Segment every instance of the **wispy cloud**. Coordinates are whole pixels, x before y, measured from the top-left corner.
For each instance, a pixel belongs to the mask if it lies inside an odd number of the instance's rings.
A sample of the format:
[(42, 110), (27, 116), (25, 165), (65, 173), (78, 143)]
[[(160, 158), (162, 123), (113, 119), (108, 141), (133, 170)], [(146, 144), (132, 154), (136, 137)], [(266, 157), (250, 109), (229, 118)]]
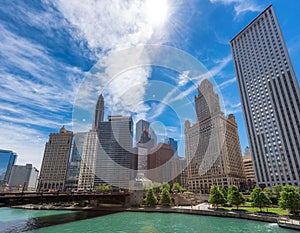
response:
[(178, 84), (179, 86), (183, 86), (188, 82), (190, 78), (189, 77), (190, 71), (186, 70), (188, 71), (184, 71), (183, 73), (179, 74), (178, 79)]
[(238, 16), (243, 13), (250, 11), (251, 12), (258, 12), (262, 10), (262, 6), (257, 4), (255, 1), (251, 0), (210, 0), (211, 3), (220, 3), (225, 5), (229, 5), (233, 3), (236, 16)]
[[(81, 100), (81, 103), (94, 101), (96, 98), (90, 98), (91, 93), (100, 92), (104, 92), (105, 103), (111, 113), (116, 114), (128, 115), (133, 113), (135, 121), (145, 117), (148, 108), (143, 102), (143, 100), (151, 71), (151, 67), (141, 67), (135, 68), (133, 64), (130, 70), (122, 70), (122, 68), (128, 60), (136, 59), (135, 55), (140, 54), (123, 54), (121, 50), (142, 44), (157, 42), (161, 37), (156, 38), (156, 31), (158, 28), (146, 17), (148, 9), (147, 1), (133, 0), (135, 1), (119, 1), (117, 0), (108, 2), (104, 1), (84, 1), (76, 0), (71, 3), (60, 1), (54, 1), (54, 5), (63, 15), (66, 19), (76, 30), (69, 28), (74, 38), (78, 38), (87, 42), (88, 46), (96, 55), (101, 60), (102, 70), (98, 74), (97, 83), (91, 82), (85, 84), (85, 88), (80, 90), (77, 97), (77, 101)], [(86, 109), (95, 107), (86, 104), (78, 104)], [(113, 55), (117, 51), (120, 51), (117, 57)], [(167, 30), (162, 30), (167, 34)], [(114, 59), (110, 58), (111, 54)], [(117, 69), (119, 73), (115, 73)]]
[(231, 84), (236, 82), (236, 77), (234, 77), (232, 78), (227, 80), (218, 85), (219, 88), (222, 89), (223, 89), (231, 85)]

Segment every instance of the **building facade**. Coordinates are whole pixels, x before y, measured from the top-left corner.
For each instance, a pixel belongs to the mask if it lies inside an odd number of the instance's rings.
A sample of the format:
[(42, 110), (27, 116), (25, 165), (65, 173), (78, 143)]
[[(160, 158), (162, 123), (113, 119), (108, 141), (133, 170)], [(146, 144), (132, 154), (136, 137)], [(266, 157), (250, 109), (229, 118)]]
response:
[(17, 154), (14, 152), (10, 150), (4, 150), (0, 149), (0, 185), (7, 184), (9, 180), (12, 168), (14, 165), (17, 158)]
[(178, 144), (176, 140), (172, 138), (168, 137), (169, 138), (165, 138), (164, 141), (165, 144), (169, 144), (173, 150), (174, 152), (174, 156), (178, 156)]
[(39, 172), (36, 168), (31, 165), (33, 164), (27, 164), (25, 165), (14, 165), (11, 172), (10, 178), (8, 183), (10, 191), (36, 191), (38, 180), (38, 176)]
[(250, 190), (255, 186), (256, 182), (256, 180), (254, 170), (253, 162), (251, 152), (249, 147), (246, 147), (244, 152), (243, 161), (243, 167), (246, 181), (245, 182), (245, 189)]
[(232, 184), (239, 186), (244, 180), (244, 175), (242, 163), (242, 156), (241, 152), (237, 126), (234, 115), (230, 114), (227, 119), (220, 109), (219, 99), (218, 95), (214, 92), (212, 84), (207, 80), (203, 80), (198, 87), (198, 96), (195, 97), (195, 101), (197, 120), (193, 126), (189, 121), (186, 121), (185, 126), (186, 154), (188, 166), (188, 185), (190, 190), (199, 193), (209, 193), (211, 186), (216, 185), (227, 188)]
[(88, 132), (79, 132), (74, 134), (73, 139), (71, 153), (69, 162), (68, 166), (66, 183), (65, 184), (65, 190), (68, 191), (77, 191), (78, 189), (79, 176), (80, 172), (80, 167), (82, 159), (82, 153), (84, 142), (85, 137), (87, 133)]
[(100, 94), (97, 101), (94, 113), (94, 117), (93, 121), (92, 130), (98, 130), (100, 126), (100, 123), (103, 122), (104, 118), (104, 99), (102, 94)]
[(51, 133), (49, 140), (46, 144), (43, 158), (39, 180), (38, 189), (39, 191), (58, 190), (56, 191), (62, 190), (61, 191), (65, 189), (65, 183), (67, 176), (67, 172), (68, 166), (71, 150), (73, 136), (73, 132), (69, 131), (62, 127), (58, 133)]
[(95, 173), (95, 179), (94, 186), (105, 183), (112, 185), (114, 189), (129, 189), (129, 181), (134, 178), (134, 164), (135, 158), (133, 152), (133, 122), (131, 117), (117, 116), (108, 116), (108, 122), (102, 122), (100, 125), (98, 140), (99, 138), (99, 152), (97, 155)]
[(300, 145), (299, 141), (300, 135), (300, 90), (284, 40), (283, 36), (272, 5), (270, 5), (237, 35), (230, 42), (243, 111), (250, 147), (252, 152), (256, 178), (258, 185), (271, 187), (276, 184), (300, 186)]
[(155, 148), (151, 149), (148, 156), (147, 165), (148, 170), (147, 173), (147, 177), (152, 181), (161, 183), (168, 182), (172, 180), (172, 166), (171, 161), (174, 155), (174, 152), (172, 148), (169, 144), (161, 143), (159, 143)]
[(135, 134), (136, 144), (138, 144), (139, 143), (144, 130), (146, 130), (149, 134), (151, 139), (152, 140), (148, 142), (147, 148), (150, 149), (157, 145), (157, 137), (154, 131), (151, 127), (149, 122), (144, 120), (139, 120), (136, 124), (136, 136)]

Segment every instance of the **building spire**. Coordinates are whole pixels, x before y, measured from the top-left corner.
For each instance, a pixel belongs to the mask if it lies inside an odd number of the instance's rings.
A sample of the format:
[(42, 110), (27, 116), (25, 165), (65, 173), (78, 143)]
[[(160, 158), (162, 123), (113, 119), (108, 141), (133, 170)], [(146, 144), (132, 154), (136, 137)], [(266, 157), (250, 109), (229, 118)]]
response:
[(104, 116), (104, 99), (102, 94), (100, 94), (97, 101), (94, 114), (93, 126), (92, 127), (93, 130), (98, 130), (99, 128), (100, 122), (103, 122)]

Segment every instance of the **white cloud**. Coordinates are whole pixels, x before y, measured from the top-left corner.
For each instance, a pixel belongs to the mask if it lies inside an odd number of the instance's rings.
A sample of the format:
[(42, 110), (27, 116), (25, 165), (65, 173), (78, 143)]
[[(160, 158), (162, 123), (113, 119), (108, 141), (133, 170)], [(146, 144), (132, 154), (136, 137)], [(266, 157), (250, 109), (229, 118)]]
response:
[(137, 0), (129, 1), (122, 1), (118, 0), (108, 1), (89, 1), (73, 0), (71, 5), (69, 1), (54, 1), (54, 4), (70, 23), (79, 29), (79, 35), (77, 31), (73, 31), (75, 38), (81, 37), (87, 41), (90, 48), (95, 50), (108, 51), (114, 49), (121, 49), (137, 45), (143, 43), (147, 43), (154, 33), (154, 26), (149, 22), (145, 16), (147, 11), (146, 1)]
[(48, 141), (48, 136), (43, 134), (42, 132), (36, 129), (31, 128), (16, 124), (12, 123), (5, 123), (0, 121), (1, 134), (0, 135), (0, 148), (5, 149), (9, 149), (15, 151), (18, 155), (17, 164), (31, 163), (39, 169), (42, 161), (45, 143)]
[(186, 70), (188, 71), (184, 71), (183, 73), (179, 74), (178, 79), (178, 84), (179, 86), (183, 86), (188, 82), (190, 78), (189, 77), (190, 71)]
[(245, 12), (251, 11), (249, 12), (258, 12), (262, 10), (262, 6), (258, 5), (257, 3), (252, 0), (210, 0), (211, 3), (221, 3), (227, 5), (234, 4), (234, 9), (237, 16)]
[[(145, 118), (148, 107), (143, 104), (143, 100), (148, 82), (147, 81), (151, 71), (150, 67), (134, 67), (134, 59), (138, 63), (142, 63), (137, 59), (145, 59), (145, 57), (141, 58), (139, 53), (130, 54), (122, 53), (122, 49), (128, 48), (148, 43), (153, 43), (157, 42), (161, 43), (162, 33), (166, 34), (167, 30), (162, 30), (161, 25), (159, 29), (147, 16), (148, 10), (147, 0), (143, 0), (124, 1), (120, 0), (106, 1), (87, 1), (75, 0), (71, 3), (63, 1), (54, 1), (54, 4), (63, 15), (77, 30), (70, 30), (74, 38), (86, 41), (90, 49), (100, 58), (100, 62), (103, 69), (97, 80), (97, 83), (88, 81), (84, 84), (85, 88), (80, 91), (77, 96), (78, 106), (85, 108), (93, 108), (95, 103), (95, 98), (90, 98), (90, 93), (100, 92), (104, 91), (105, 105), (113, 114), (119, 114), (128, 115), (134, 111), (136, 114), (134, 120)], [(120, 51), (119, 56), (114, 56), (115, 51)], [(131, 70), (128, 70), (128, 63), (132, 64)], [(156, 30), (159, 30), (160, 35), (156, 34)], [(85, 101), (90, 102), (90, 105), (84, 103)], [(127, 68), (127, 70), (122, 70), (122, 68)], [(121, 72), (117, 74), (116, 71)]]
[(231, 114), (241, 113), (242, 111), (241, 102), (235, 103), (231, 101), (233, 100), (226, 100), (226, 98), (224, 102), (226, 111), (225, 113), (226, 115)]
[(219, 88), (222, 89), (223, 89), (231, 85), (231, 84), (236, 82), (236, 77), (232, 77), (234, 78), (229, 79), (218, 85)]

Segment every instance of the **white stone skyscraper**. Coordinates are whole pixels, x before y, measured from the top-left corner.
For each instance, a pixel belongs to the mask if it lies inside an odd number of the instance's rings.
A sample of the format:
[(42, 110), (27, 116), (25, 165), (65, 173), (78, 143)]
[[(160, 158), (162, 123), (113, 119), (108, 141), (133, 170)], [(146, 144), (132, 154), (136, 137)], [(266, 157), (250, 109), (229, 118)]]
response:
[(290, 184), (300, 187), (300, 93), (298, 84), (279, 24), (273, 8), (271, 4), (230, 41), (240, 95), (247, 131), (249, 143), (253, 156), (254, 167), (258, 185), (263, 186), (272, 186), (276, 184)]
[(192, 126), (188, 119), (185, 123), (186, 154), (188, 167), (188, 182), (189, 190), (194, 192), (208, 194), (212, 185), (217, 185), (227, 189), (232, 183), (239, 186), (245, 181), (242, 164), (242, 156), (241, 152), (237, 126), (234, 115), (230, 113), (227, 118), (220, 109), (219, 96), (214, 91), (212, 83), (205, 78), (198, 87), (198, 96), (195, 96), (195, 101), (197, 120)]
[(92, 129), (94, 130), (98, 130), (99, 128), (100, 122), (103, 122), (104, 118), (104, 99), (102, 94), (100, 94), (97, 101), (94, 113), (94, 117)]

